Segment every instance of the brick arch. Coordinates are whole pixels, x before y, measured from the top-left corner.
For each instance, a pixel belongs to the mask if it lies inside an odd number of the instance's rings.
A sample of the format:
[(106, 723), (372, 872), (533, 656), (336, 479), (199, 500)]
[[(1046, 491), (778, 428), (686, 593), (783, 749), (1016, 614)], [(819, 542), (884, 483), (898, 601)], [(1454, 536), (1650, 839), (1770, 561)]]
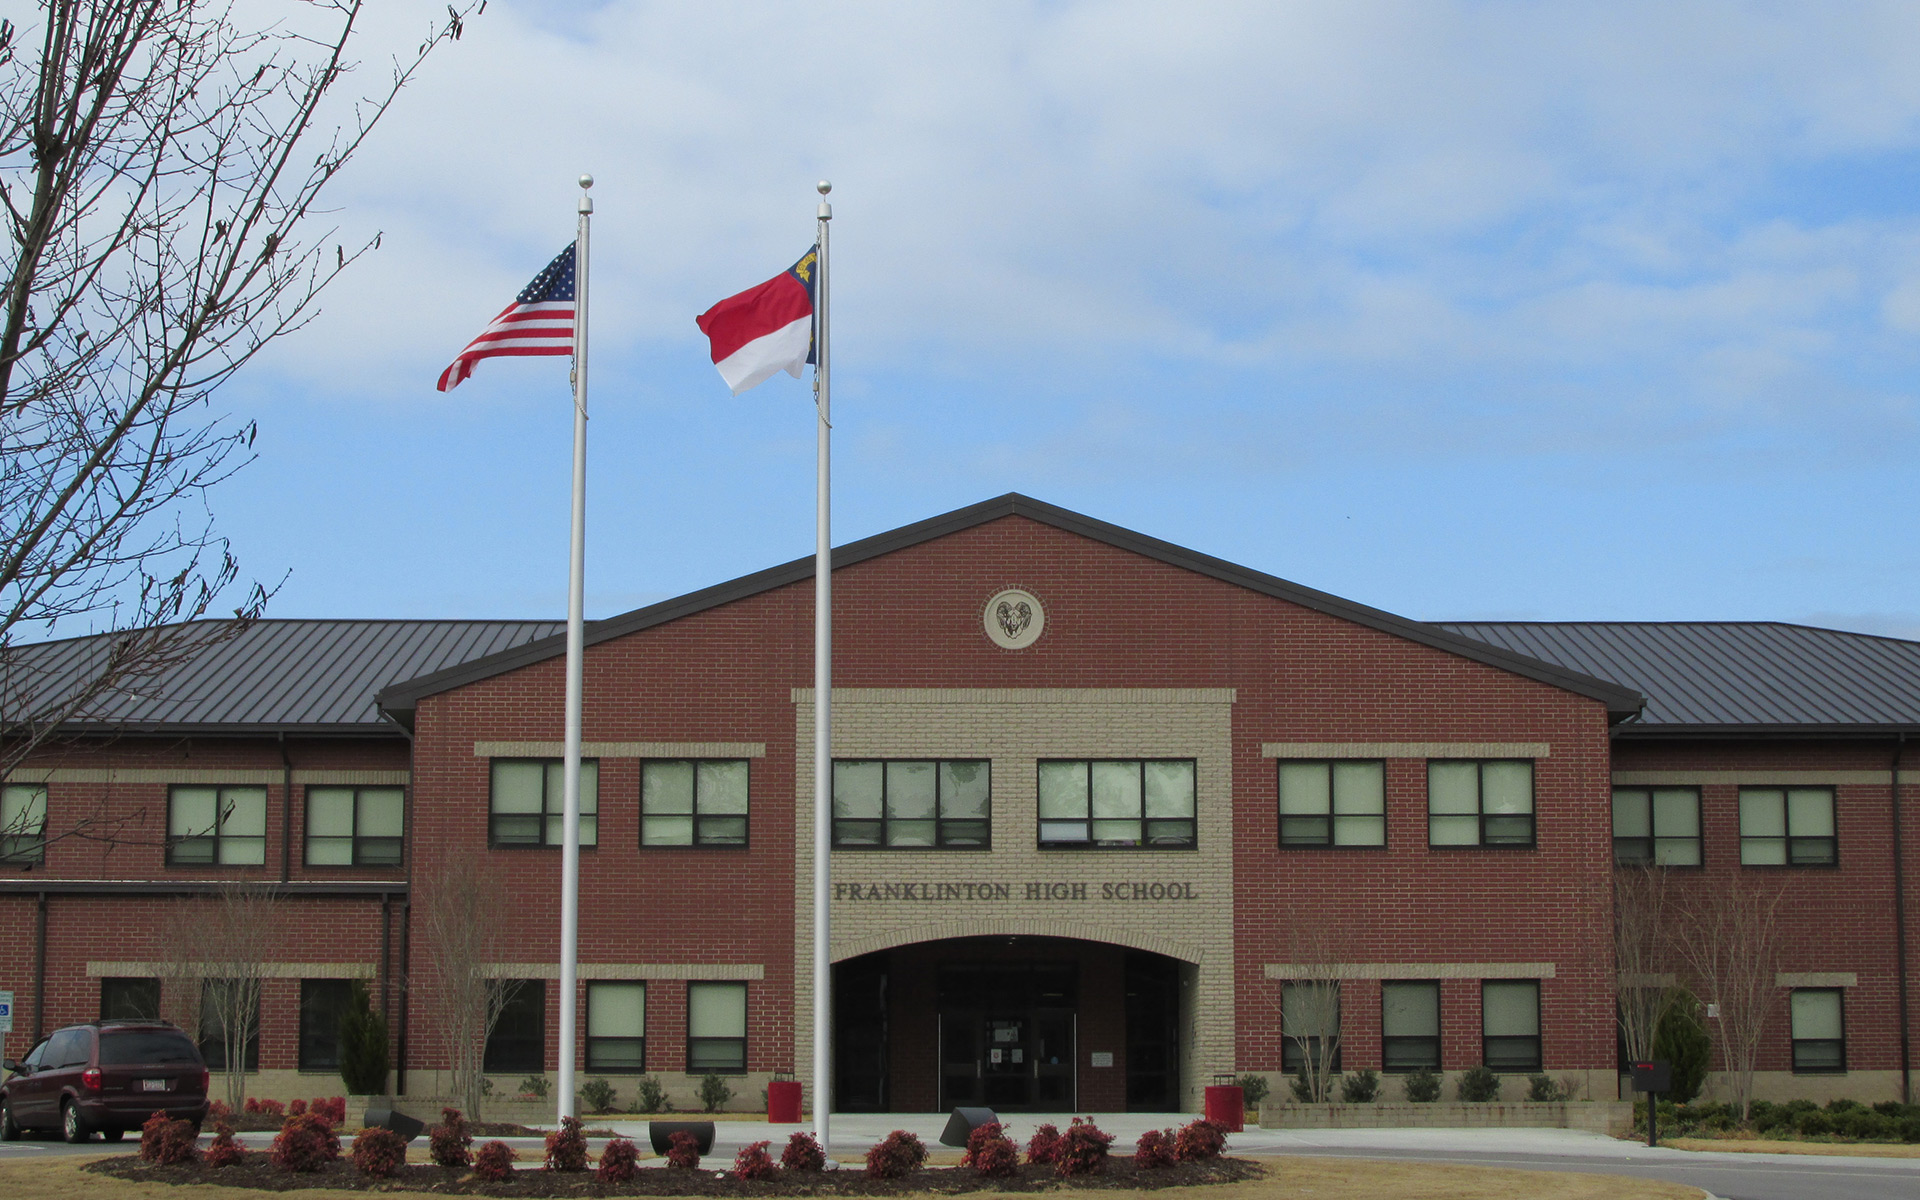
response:
[(1169, 938), (1079, 921), (982, 917), (945, 921), (909, 927), (835, 946), (830, 956), (835, 963), (870, 953), (911, 944), (965, 938), (1000, 936), (1045, 937), (1106, 943), (1150, 952), (1197, 965), (1204, 963), (1205, 953)]

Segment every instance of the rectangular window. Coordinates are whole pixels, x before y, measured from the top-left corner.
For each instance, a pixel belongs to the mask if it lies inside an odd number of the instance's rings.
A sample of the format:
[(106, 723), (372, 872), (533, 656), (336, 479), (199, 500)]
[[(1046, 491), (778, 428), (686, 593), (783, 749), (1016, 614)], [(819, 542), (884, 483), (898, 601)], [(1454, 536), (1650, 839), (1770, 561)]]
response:
[[(498, 847), (560, 847), (564, 841), (563, 814), (564, 764), (558, 759), (493, 759), (491, 764), (490, 845)], [(580, 767), (580, 846), (597, 846), (597, 760), (582, 760)]]
[(120, 978), (102, 978), (101, 983), (100, 1020), (141, 1020), (158, 1021), (161, 1016), (161, 981), (157, 978), (124, 977)]
[(1039, 843), (1043, 846), (1156, 847), (1194, 847), (1196, 840), (1194, 760), (1081, 760), (1077, 761), (1043, 761), (1038, 764)]
[(1384, 763), (1378, 762), (1346, 761), (1283, 761), (1278, 764), (1279, 837), (1282, 846), (1385, 846)]
[(1440, 989), (1438, 982), (1385, 982), (1382, 992), (1383, 1066), (1386, 1072), (1407, 1072), (1423, 1068), (1438, 1070), (1441, 1065)]
[(1698, 788), (1614, 788), (1613, 793), (1613, 835), (1614, 857), (1617, 865), (1698, 866), (1702, 864), (1700, 801)]
[(340, 1066), (339, 1028), (341, 1017), (347, 1012), (352, 1000), (352, 981), (343, 979), (309, 979), (301, 981), (298, 1069), (302, 1071), (337, 1071)]
[(405, 794), (402, 788), (374, 787), (308, 787), (307, 796), (305, 862), (310, 866), (399, 866), (402, 861)]
[(544, 1045), (546, 994), (544, 980), (499, 980), (494, 985), (505, 991), (506, 999), (498, 1021), (487, 1039), (483, 1054), (483, 1070), (488, 1073), (537, 1073), (545, 1070)]
[(1739, 793), (1742, 866), (1829, 866), (1838, 863), (1833, 788), (1742, 788)]
[(1435, 760), (1429, 762), (1429, 833), (1431, 846), (1532, 846), (1535, 838), (1533, 764), (1530, 760)]
[(1483, 1064), (1498, 1072), (1536, 1072), (1541, 1069), (1542, 1057), (1539, 1010), (1539, 983), (1533, 980), (1483, 981), (1482, 990), (1483, 1014)]
[(748, 841), (749, 773), (747, 760), (666, 760), (644, 762), (642, 768), (641, 823), (640, 837), (642, 846), (745, 846)]
[(692, 982), (688, 988), (688, 1074), (737, 1074), (746, 1072), (747, 986), (744, 982)]
[(586, 1070), (619, 1074), (645, 1074), (645, 984), (637, 982), (589, 984), (587, 990)]
[(15, 864), (30, 864), (44, 861), (47, 790), (44, 785), (9, 784), (0, 789), (0, 863)]
[(1846, 1067), (1843, 1009), (1843, 992), (1839, 989), (1794, 989), (1790, 995), (1792, 1068), (1795, 1073), (1845, 1073)]
[(265, 861), (266, 789), (262, 787), (225, 787), (177, 786), (170, 789), (167, 861), (170, 865), (263, 865)]
[(258, 980), (208, 979), (202, 982), (199, 1030), (199, 1048), (208, 1068), (215, 1071), (229, 1070), (227, 1054), (227, 1029), (230, 1022), (235, 1028), (235, 1034), (245, 1031), (244, 1070), (256, 1072), (259, 1068), (260, 1017), (260, 984)]
[(1336, 981), (1285, 982), (1282, 989), (1282, 1068), (1289, 1073), (1300, 1072), (1310, 1053), (1313, 1063), (1323, 1062), (1328, 1053), (1332, 1054), (1329, 1070), (1341, 1070), (1339, 1044), (1340, 1020), (1339, 989)]
[(990, 764), (987, 760), (835, 761), (833, 779), (833, 845), (844, 847), (988, 848), (990, 835)]

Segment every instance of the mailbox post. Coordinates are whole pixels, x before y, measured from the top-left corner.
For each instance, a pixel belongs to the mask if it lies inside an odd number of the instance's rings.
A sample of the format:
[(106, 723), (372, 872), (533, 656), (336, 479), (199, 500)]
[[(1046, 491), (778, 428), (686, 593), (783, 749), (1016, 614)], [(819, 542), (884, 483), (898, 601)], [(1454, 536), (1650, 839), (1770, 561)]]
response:
[(1630, 1067), (1633, 1091), (1647, 1095), (1648, 1113), (1648, 1146), (1657, 1146), (1657, 1098), (1671, 1089), (1671, 1063), (1665, 1059), (1646, 1062), (1633, 1062)]

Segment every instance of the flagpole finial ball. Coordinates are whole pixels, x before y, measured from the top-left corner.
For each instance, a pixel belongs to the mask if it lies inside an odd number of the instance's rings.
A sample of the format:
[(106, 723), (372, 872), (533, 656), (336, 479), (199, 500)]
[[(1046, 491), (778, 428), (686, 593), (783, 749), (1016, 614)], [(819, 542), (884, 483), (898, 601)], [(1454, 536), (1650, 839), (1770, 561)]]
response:
[(593, 177), (589, 174), (582, 174), (578, 179), (579, 186), (583, 189), (588, 189), (592, 187), (594, 182)]
[(831, 192), (832, 188), (831, 182), (826, 180), (820, 180), (816, 185), (816, 189), (820, 194), (825, 195)]

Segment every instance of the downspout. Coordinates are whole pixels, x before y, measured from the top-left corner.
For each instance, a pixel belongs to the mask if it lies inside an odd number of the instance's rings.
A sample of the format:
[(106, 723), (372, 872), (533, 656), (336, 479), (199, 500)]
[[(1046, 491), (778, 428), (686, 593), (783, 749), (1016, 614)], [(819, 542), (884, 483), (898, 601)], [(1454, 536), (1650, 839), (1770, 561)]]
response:
[(1901, 765), (1905, 734), (1903, 730), (1897, 736), (1892, 762), (1890, 792), (1893, 840), (1893, 875), (1895, 894), (1896, 958), (1898, 977), (1898, 1013), (1902, 1103), (1912, 1103), (1907, 931), (1906, 926), (1907, 894), (1904, 879), (1905, 846), (1902, 829), (1901, 780)]
[[(414, 883), (414, 848), (415, 834), (414, 786), (417, 745), (413, 731), (395, 719), (393, 723), (407, 740), (409, 753), (408, 783), (405, 789), (403, 805), (403, 866), (407, 887), (400, 904), (400, 941), (398, 983), (399, 1015), (396, 1043), (395, 1095), (406, 1095), (411, 1005), (411, 905)], [(383, 1014), (387, 988), (383, 982)], [(392, 721), (391, 716), (382, 710), (382, 717)], [(383, 965), (386, 960), (383, 941)]]
[(278, 735), (278, 742), (283, 764), (283, 838), (281, 874), (281, 883), (289, 882), (291, 867), (291, 837), (293, 806), (293, 766), (289, 754), (286, 734), (283, 729)]
[(410, 970), (411, 893), (401, 904), (400, 989), (400, 1007), (397, 1049), (396, 1094), (405, 1095), (408, 1058), (409, 1024), (411, 1005)]
[(35, 1003), (32, 1042), (37, 1043), (43, 1035), (45, 1027), (46, 975), (48, 924), (48, 894), (43, 891), (38, 893), (37, 904), (35, 967)]

